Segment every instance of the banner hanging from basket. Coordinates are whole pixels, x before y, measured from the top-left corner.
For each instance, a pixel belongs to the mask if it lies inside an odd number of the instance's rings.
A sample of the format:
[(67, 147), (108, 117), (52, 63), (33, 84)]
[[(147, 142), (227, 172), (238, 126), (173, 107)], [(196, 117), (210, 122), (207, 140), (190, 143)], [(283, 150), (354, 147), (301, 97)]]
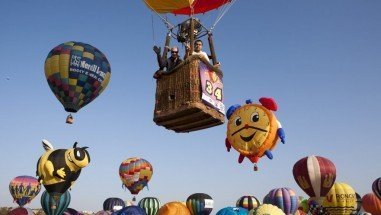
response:
[(223, 87), (222, 78), (214, 71), (208, 68), (206, 64), (200, 61), (199, 66), (200, 77), (202, 88), (202, 100), (207, 104), (216, 109), (223, 114), (225, 114), (225, 106), (223, 103)]

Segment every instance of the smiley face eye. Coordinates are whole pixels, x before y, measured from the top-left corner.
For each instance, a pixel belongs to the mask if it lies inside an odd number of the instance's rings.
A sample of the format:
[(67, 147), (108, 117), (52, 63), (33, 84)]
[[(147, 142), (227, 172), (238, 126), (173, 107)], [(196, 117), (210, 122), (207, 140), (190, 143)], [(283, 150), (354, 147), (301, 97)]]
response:
[(240, 126), (242, 123), (242, 119), (239, 117), (237, 117), (234, 121), (234, 122), (236, 126)]
[(258, 122), (259, 120), (259, 114), (256, 112), (255, 112), (251, 115), (250, 120), (253, 122)]

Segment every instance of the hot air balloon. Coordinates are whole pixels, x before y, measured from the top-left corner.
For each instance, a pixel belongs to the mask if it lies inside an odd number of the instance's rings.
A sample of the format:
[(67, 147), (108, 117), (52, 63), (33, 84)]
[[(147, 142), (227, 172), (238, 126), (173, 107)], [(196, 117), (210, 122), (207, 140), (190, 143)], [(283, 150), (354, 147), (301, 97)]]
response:
[[(220, 65), (217, 59), (213, 41), (212, 32), (217, 23), (230, 7), (235, 0), (181, 0), (177, 1), (165, 0), (161, 1), (153, 0), (143, 0), (148, 8), (160, 16), (163, 14), (167, 17), (163, 20), (167, 29), (167, 35), (163, 53), (160, 56), (160, 49), (158, 59), (167, 59), (168, 48), (172, 37), (190, 49), (187, 53), (193, 53), (185, 61), (171, 70), (163, 73), (157, 80), (156, 97), (154, 116), (154, 122), (158, 125), (177, 132), (191, 132), (223, 124), (224, 120), (225, 107), (223, 103), (223, 95), (222, 72), (220, 69)], [(195, 54), (194, 41), (207, 35), (212, 63), (201, 55)], [(201, 21), (201, 14), (206, 13), (209, 19), (213, 9), (220, 9), (219, 14), (215, 21), (209, 29), (206, 24)], [(186, 20), (182, 20), (178, 25), (171, 24), (171, 19), (183, 19), (184, 17), (178, 15), (186, 15)]]
[(298, 208), (298, 198), (294, 191), (292, 189), (288, 188), (278, 188), (271, 190), (267, 196), (265, 198), (263, 202), (266, 204), (271, 204), (276, 206), (282, 210), (286, 215), (294, 214)]
[(190, 211), (189, 210), (186, 206), (186, 205), (181, 202), (176, 202), (176, 201), (174, 202), (169, 202), (163, 205), (159, 210), (157, 214), (158, 215), (191, 215)]
[(63, 214), (64, 215), (83, 215), (83, 214), (72, 208), (67, 208)]
[(359, 213), (360, 209), (361, 211), (362, 205), (362, 199), (360, 195), (356, 192), (356, 208), (355, 206), (356, 210), (355, 208), (356, 213)]
[(259, 99), (261, 104), (254, 104), (251, 100), (247, 100), (245, 105), (241, 107), (240, 105), (234, 105), (229, 108), (227, 112), (227, 117), (229, 121), (227, 127), (227, 137), (225, 142), (228, 152), (232, 147), (240, 153), (238, 160), (241, 164), (245, 157), (249, 159), (254, 165), (254, 170), (257, 171), (257, 163), (262, 156), (266, 155), (270, 159), (274, 158), (271, 151), (275, 148), (280, 138), (282, 143), (285, 143), (285, 134), (280, 123), (273, 112), (277, 110), (277, 105), (274, 99), (264, 97)]
[(129, 206), (122, 208), (122, 209), (112, 213), (112, 215), (147, 215), (144, 209), (138, 206), (135, 206), (131, 205), (133, 206)]
[(139, 201), (138, 206), (139, 206), (144, 209), (147, 214), (148, 215), (156, 215), (158, 211), (161, 206), (160, 200), (154, 197), (145, 197)]
[(373, 193), (368, 193), (362, 197), (362, 206), (365, 211), (370, 213), (373, 215), (381, 215), (381, 200)]
[[(137, 195), (144, 187), (148, 185), (148, 183), (151, 178), (153, 173), (153, 169), (151, 164), (146, 160), (141, 158), (133, 157), (135, 158), (130, 158), (122, 162), (119, 168), (119, 175), (124, 187), (125, 187), (130, 191), (132, 195)], [(134, 202), (135, 200), (135, 196), (133, 200)]]
[(281, 209), (274, 205), (270, 204), (263, 204), (254, 209), (253, 209), (249, 211), (249, 215), (270, 215), (268, 214), (275, 215), (285, 215), (285, 214)]
[(17, 207), (19, 208), (16, 208), (12, 210), (7, 214), (9, 215), (34, 215), (34, 213), (31, 209), (22, 207)]
[(373, 182), (372, 186), (372, 190), (375, 195), (381, 200), (381, 177), (379, 178), (378, 178)]
[(60, 198), (57, 200), (52, 198), (48, 192), (46, 191), (44, 191), (41, 197), (41, 205), (46, 215), (59, 215), (63, 214), (65, 210), (66, 210), (70, 203), (71, 197), (69, 191), (67, 191), (61, 195), (60, 194)]
[[(110, 65), (104, 54), (96, 48), (86, 43), (76, 42), (70, 41), (57, 46), (50, 51), (45, 61), (45, 75), (50, 88), (56, 97), (62, 104), (65, 110), (71, 113), (75, 113), (88, 104), (101, 94), (108, 85), (111, 73)], [(66, 123), (72, 124), (72, 117), (70, 113)]]
[(9, 185), (9, 190), (15, 202), (21, 207), (22, 207), (26, 204), (31, 202), (34, 198), (40, 192), (41, 186), (37, 179), (31, 176), (18, 176), (11, 180), (10, 184)]
[(187, 199), (186, 204), (188, 208), (192, 215), (208, 215), (212, 212), (213, 208), (214, 201), (213, 201), (212, 197), (207, 194), (203, 193), (197, 193), (190, 195)]
[(353, 188), (347, 184), (345, 183), (340, 183), (336, 182), (332, 187), (328, 193), (323, 201), (322, 205), (326, 211), (330, 213), (332, 215), (349, 215), (355, 211), (357, 205), (356, 200), (357, 202), (356, 194)]
[(220, 209), (217, 213), (216, 215), (246, 215), (250, 212), (247, 209), (239, 207), (227, 207)]
[[(37, 171), (38, 179), (44, 186), (50, 197), (52, 198), (50, 202), (52, 209), (58, 207), (59, 203), (60, 197), (63, 194), (72, 186), (79, 176), (82, 168), (86, 167), (90, 161), (90, 157), (88, 152), (86, 149), (89, 147), (77, 147), (77, 142), (74, 143), (73, 148), (67, 149), (57, 149), (55, 150), (50, 142), (46, 140), (42, 140), (43, 146), (46, 151), (39, 159), (37, 165)], [(57, 205), (52, 204), (55, 202)]]
[(106, 211), (110, 211), (114, 212), (119, 210), (125, 207), (125, 203), (122, 199), (113, 197), (111, 198), (107, 198), (103, 203), (103, 210)]
[(252, 196), (242, 196), (237, 200), (236, 205), (237, 207), (241, 207), (246, 209), (250, 211), (251, 210), (257, 208), (261, 204), (259, 200), (256, 197)]
[(310, 200), (316, 201), (318, 205), (321, 205), (326, 195), (334, 184), (336, 177), (336, 170), (335, 166), (329, 159), (319, 156), (313, 156), (313, 155), (301, 159), (294, 164), (293, 171), (293, 175), (295, 180), (299, 186), (305, 193), (311, 197)]

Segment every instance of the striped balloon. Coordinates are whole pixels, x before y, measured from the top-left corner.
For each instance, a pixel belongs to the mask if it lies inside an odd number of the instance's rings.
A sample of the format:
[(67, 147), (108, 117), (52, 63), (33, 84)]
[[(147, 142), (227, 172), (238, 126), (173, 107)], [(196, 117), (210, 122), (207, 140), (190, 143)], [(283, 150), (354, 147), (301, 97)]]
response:
[(45, 75), (48, 82), (49, 86), (57, 98), (68, 112), (76, 112), (81, 108), (88, 104), (101, 94), (108, 85), (111, 73), (110, 65), (104, 54), (96, 48), (88, 44), (70, 41), (57, 46), (50, 51), (45, 62)]
[(190, 195), (187, 199), (186, 204), (188, 208), (192, 215), (208, 215), (212, 212), (214, 203), (212, 197), (207, 194), (203, 193), (197, 193)]
[(270, 191), (268, 195), (264, 198), (264, 203), (274, 205), (281, 209), (286, 215), (294, 214), (297, 211), (298, 207), (298, 198), (294, 191), (292, 189), (288, 188), (278, 188)]
[(41, 205), (46, 215), (59, 215), (63, 214), (65, 210), (66, 210), (70, 203), (71, 197), (69, 191), (67, 191), (61, 195), (60, 195), (58, 199), (55, 199), (55, 197), (51, 195), (46, 191), (44, 191), (41, 197)]
[(139, 201), (138, 206), (142, 208), (146, 211), (147, 215), (156, 215), (161, 206), (161, 203), (158, 198), (152, 197), (145, 197)]
[(130, 158), (122, 162), (119, 168), (119, 174), (120, 178), (122, 181), (124, 186), (134, 195), (138, 194), (148, 183), (151, 178), (153, 173), (153, 169), (151, 164), (146, 160), (141, 158), (133, 157), (135, 158)]
[(336, 169), (334, 164), (328, 159), (323, 157), (317, 156), (309, 156), (299, 160), (294, 164), (293, 171), (293, 175), (295, 180), (301, 189), (308, 195), (313, 198), (315, 198), (320, 205), (329, 191), (333, 185), (336, 179)]
[(373, 192), (381, 201), (381, 177), (379, 178), (378, 178), (373, 182), (372, 187)]
[(236, 205), (237, 207), (241, 207), (246, 209), (250, 211), (250, 210), (255, 209), (261, 204), (259, 200), (256, 197), (252, 196), (242, 196), (237, 200)]

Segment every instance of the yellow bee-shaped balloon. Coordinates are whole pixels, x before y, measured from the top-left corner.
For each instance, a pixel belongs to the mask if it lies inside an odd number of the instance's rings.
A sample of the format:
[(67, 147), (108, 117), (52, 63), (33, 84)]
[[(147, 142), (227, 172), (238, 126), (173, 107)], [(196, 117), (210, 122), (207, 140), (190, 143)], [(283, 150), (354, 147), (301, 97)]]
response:
[(72, 186), (79, 176), (82, 168), (86, 167), (90, 163), (90, 158), (89, 154), (86, 149), (87, 147), (83, 147), (81, 148), (77, 147), (77, 142), (75, 142), (73, 148), (67, 149), (59, 149), (55, 150), (50, 142), (46, 140), (42, 140), (43, 146), (46, 151), (39, 159), (37, 165), (37, 175), (39, 178), (38, 180), (43, 184), (49, 194), (55, 193), (56, 194), (63, 194)]
[(276, 145), (279, 138), (283, 144), (285, 141), (285, 134), (280, 123), (276, 118), (273, 112), (277, 110), (277, 105), (273, 98), (263, 98), (258, 99), (261, 104), (254, 104), (251, 100), (247, 100), (244, 106), (236, 105), (232, 106), (228, 109), (227, 114), (228, 122), (226, 144), (227, 149), (229, 152), (232, 147), (240, 153), (238, 161), (240, 164), (246, 156), (250, 161), (254, 163), (254, 170), (258, 171), (257, 162), (264, 154), (270, 159), (274, 158), (271, 152)]

